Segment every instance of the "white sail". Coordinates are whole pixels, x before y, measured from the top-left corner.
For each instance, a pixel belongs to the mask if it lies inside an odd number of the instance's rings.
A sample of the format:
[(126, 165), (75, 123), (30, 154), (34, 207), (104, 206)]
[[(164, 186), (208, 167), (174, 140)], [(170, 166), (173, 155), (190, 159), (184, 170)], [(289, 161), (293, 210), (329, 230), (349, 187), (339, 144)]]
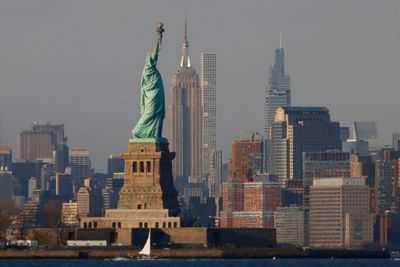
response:
[(149, 229), (149, 232), (147, 240), (141, 251), (138, 253), (142, 255), (150, 256), (151, 252), (151, 229)]

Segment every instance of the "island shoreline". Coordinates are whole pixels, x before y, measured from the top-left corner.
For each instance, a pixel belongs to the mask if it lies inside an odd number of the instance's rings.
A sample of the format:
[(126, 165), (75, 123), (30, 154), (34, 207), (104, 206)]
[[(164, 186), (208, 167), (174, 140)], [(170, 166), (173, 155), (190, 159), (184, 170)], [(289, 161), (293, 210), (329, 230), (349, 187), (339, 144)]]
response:
[[(156, 249), (152, 250), (152, 254), (155, 258), (176, 259), (209, 259), (232, 258), (311, 258), (390, 258), (389, 252), (380, 250), (336, 250), (308, 249), (304, 250), (300, 248), (199, 248), (194, 249), (180, 248), (170, 248), (168, 249)], [(88, 248), (67, 248), (65, 249), (8, 249), (0, 250), (0, 259), (19, 259), (23, 258), (30, 259), (42, 259), (46, 258), (61, 259), (102, 259), (119, 257), (134, 258), (138, 257), (139, 249), (129, 249), (99, 248), (90, 249)]]

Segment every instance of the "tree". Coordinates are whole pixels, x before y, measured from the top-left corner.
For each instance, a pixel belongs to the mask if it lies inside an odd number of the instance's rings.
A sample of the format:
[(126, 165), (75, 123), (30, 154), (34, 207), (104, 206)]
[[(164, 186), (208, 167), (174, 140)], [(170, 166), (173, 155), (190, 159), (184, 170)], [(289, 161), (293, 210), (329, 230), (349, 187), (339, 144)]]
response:
[(51, 199), (53, 200), (48, 200), (47, 202), (43, 203), (41, 215), (42, 222), (41, 225), (48, 227), (58, 227), (61, 221), (61, 213), (62, 203), (61, 201), (56, 199)]
[(5, 241), (7, 240), (9, 235), (14, 235), (17, 231), (18, 233), (18, 229), (16, 229), (18, 225), (18, 219), (19, 211), (18, 209), (14, 207), (14, 204), (12, 199), (4, 199), (0, 200), (0, 240)]

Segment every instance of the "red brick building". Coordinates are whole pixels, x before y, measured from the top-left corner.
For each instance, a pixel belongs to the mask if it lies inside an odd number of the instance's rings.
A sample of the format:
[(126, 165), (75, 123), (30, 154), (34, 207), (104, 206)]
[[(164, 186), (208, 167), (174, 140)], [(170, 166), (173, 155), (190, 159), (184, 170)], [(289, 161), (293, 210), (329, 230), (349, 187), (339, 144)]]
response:
[(262, 167), (262, 137), (257, 133), (248, 132), (242, 135), (240, 139), (232, 142), (232, 155), (230, 167), (230, 176), (227, 183), (222, 184), (222, 211), (220, 212), (219, 225), (222, 228), (273, 228), (274, 224), (273, 219), (274, 211), (281, 205), (282, 189), (278, 182), (267, 179), (261, 182), (254, 182), (253, 178), (257, 172), (261, 171)]
[(259, 162), (261, 165), (262, 145), (262, 137), (256, 133), (252, 133), (247, 136), (240, 139), (232, 142), (232, 180), (239, 182), (245, 182), (252, 181), (253, 174), (259, 169), (261, 169), (261, 166), (257, 166), (258, 164), (257, 157), (260, 158)]
[(247, 183), (227, 183), (223, 184), (223, 209), (220, 215), (220, 227), (225, 228), (233, 227), (234, 228), (273, 228), (274, 224), (273, 215), (274, 217), (274, 211), (281, 205), (282, 189), (279, 183), (275, 182), (270, 182), (266, 183), (262, 182), (249, 182)]

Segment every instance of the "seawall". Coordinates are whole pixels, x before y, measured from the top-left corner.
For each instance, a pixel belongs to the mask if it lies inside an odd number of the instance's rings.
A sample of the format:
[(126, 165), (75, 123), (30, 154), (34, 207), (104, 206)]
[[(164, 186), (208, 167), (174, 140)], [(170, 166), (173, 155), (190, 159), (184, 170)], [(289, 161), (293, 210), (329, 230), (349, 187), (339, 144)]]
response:
[[(152, 255), (159, 258), (270, 258), (274, 257), (281, 258), (368, 258), (390, 258), (388, 251), (352, 250), (304, 250), (296, 248), (206, 248), (201, 248), (191, 249), (181, 248), (179, 249), (156, 249), (152, 250)], [(124, 257), (138, 257), (138, 249), (110, 249), (61, 249), (57, 250), (35, 249), (28, 249), (20, 250), (10, 249), (0, 250), (0, 258), (77, 258), (101, 258)]]

